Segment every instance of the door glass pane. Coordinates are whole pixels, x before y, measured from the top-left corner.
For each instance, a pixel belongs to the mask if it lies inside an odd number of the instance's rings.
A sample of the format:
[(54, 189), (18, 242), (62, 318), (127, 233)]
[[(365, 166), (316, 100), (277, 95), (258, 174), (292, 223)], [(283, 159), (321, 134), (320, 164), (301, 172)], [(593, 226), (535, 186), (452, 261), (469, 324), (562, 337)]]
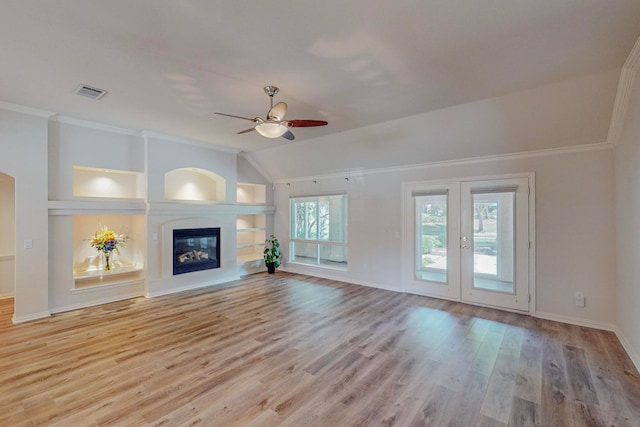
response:
[(416, 278), (424, 280), (446, 283), (447, 279), (447, 194), (416, 197), (416, 248)]
[(479, 289), (510, 293), (514, 293), (514, 212), (515, 192), (493, 192), (473, 194), (473, 256), (474, 260), (473, 271), (473, 287)]

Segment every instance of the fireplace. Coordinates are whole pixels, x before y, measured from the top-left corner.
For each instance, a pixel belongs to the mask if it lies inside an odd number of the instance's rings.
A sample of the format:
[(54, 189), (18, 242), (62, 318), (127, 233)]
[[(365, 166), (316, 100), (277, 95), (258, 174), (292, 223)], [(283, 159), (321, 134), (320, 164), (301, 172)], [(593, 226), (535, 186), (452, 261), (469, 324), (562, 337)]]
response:
[(173, 229), (173, 275), (183, 274), (196, 271), (219, 268), (220, 266), (220, 228), (197, 228), (193, 229)]

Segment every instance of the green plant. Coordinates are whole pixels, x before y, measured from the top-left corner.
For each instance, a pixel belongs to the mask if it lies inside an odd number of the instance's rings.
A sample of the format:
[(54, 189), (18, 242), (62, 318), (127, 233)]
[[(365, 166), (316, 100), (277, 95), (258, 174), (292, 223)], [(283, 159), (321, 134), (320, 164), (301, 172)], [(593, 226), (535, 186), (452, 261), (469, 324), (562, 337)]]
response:
[(432, 251), (434, 247), (441, 247), (439, 240), (436, 236), (423, 235), (422, 238), (422, 242), (423, 254), (430, 254)]
[(281, 258), (280, 245), (278, 239), (272, 234), (269, 239), (265, 240), (264, 257), (265, 264), (273, 264), (276, 269), (280, 264)]

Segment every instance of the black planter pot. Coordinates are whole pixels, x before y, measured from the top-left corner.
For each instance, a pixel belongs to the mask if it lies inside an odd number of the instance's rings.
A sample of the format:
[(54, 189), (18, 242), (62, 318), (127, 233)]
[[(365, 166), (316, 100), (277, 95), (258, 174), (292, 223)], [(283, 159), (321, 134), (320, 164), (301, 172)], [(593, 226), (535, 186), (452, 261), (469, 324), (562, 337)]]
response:
[(276, 269), (275, 264), (276, 263), (266, 263), (268, 274), (274, 274)]

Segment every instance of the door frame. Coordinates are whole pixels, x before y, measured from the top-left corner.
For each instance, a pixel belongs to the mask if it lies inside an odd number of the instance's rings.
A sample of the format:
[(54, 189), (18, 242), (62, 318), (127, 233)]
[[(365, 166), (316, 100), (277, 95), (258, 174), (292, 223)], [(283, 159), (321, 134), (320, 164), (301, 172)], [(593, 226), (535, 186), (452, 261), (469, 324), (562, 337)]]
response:
[[(487, 306), (513, 312), (534, 314), (536, 310), (536, 269), (535, 198), (535, 172), (521, 173), (495, 175), (469, 176), (446, 179), (406, 182), (402, 183), (402, 231), (401, 235), (402, 257), (402, 290), (406, 293), (413, 293), (421, 295), (476, 305)], [(415, 257), (415, 211), (413, 194), (431, 191), (435, 188), (453, 184), (461, 185), (462, 182), (499, 180), (514, 178), (527, 178), (529, 187), (528, 226), (530, 248), (528, 254), (528, 267), (529, 297), (528, 310), (524, 311), (492, 306), (479, 303), (461, 301), (461, 282), (457, 283), (458, 291), (449, 288), (446, 292), (436, 292), (431, 290), (421, 291), (416, 291), (416, 287), (411, 285), (415, 283), (414, 261)], [(457, 224), (451, 224), (455, 229), (453, 235), (460, 236), (460, 225), (459, 220)]]

